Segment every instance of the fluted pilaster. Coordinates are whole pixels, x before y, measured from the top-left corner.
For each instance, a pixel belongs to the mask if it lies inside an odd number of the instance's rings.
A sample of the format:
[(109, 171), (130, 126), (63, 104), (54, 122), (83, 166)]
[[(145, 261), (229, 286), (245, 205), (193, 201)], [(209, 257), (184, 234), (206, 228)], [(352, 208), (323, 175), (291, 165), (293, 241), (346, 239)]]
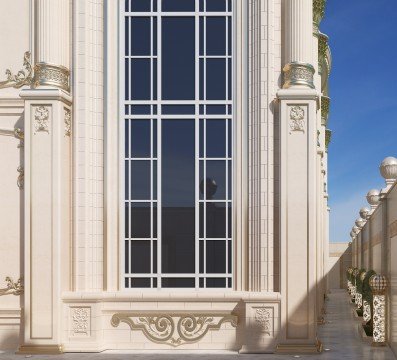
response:
[(35, 21), (35, 26), (36, 30), (35, 41), (36, 64), (35, 69), (35, 87), (57, 87), (69, 91), (70, 46), (70, 0), (36, 0), (35, 7), (36, 16)]
[(284, 69), (284, 88), (297, 87), (310, 88), (314, 88), (313, 79), (314, 69), (312, 65), (313, 60), (312, 47), (312, 41), (311, 41), (313, 29), (313, 5), (311, 0), (284, 0), (284, 7), (285, 20), (284, 43), (285, 64)]

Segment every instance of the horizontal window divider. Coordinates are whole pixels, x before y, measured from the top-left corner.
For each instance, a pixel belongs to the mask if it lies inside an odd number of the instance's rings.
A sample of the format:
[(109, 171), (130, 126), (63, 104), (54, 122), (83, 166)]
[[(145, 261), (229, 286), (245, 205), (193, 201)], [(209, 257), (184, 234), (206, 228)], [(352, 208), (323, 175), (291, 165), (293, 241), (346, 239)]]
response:
[(157, 203), (157, 200), (149, 200), (151, 199), (147, 200), (136, 199), (138, 200), (130, 199), (126, 199), (123, 201), (133, 203)]
[(225, 161), (230, 160), (231, 162), (232, 158), (216, 158), (204, 157), (200, 157), (199, 160), (205, 161), (203, 160), (210, 161)]
[(126, 17), (178, 17), (182, 17), (186, 16), (193, 17), (197, 15), (199, 16), (214, 17), (230, 17), (232, 16), (232, 12), (206, 12), (202, 11), (198, 12), (194, 11), (186, 12), (171, 12), (164, 11), (160, 12), (126, 12), (124, 13)]
[[(162, 274), (158, 276), (162, 279), (173, 278), (193, 278), (196, 276), (200, 277), (213, 278), (232, 278), (232, 274), (224, 273), (201, 273), (197, 274)], [(157, 274), (147, 273), (125, 273), (123, 278), (140, 278), (157, 277)]]

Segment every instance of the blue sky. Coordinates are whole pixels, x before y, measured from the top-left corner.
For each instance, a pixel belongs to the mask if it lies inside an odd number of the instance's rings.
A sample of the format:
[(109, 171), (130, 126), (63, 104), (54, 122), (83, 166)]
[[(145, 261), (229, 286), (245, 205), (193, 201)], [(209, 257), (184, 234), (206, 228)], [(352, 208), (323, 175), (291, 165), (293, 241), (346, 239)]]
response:
[(385, 184), (379, 173), (379, 164), (387, 156), (397, 156), (397, 8), (394, 0), (328, 0), (326, 14), (320, 26), (321, 31), (329, 36), (333, 60), (333, 66), (330, 79), (331, 108), (328, 126), (333, 132), (332, 140), (329, 149), (329, 203), (331, 208), (330, 229), (330, 242), (350, 241), (349, 233), (361, 207), (368, 206), (364, 197), (371, 188), (382, 188)]

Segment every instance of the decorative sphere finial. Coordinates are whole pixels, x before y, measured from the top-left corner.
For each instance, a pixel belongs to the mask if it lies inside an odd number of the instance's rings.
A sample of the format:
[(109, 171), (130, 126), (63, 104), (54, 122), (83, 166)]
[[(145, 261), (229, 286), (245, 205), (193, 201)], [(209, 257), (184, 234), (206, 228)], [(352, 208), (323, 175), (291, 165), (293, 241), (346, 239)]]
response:
[(393, 184), (394, 182), (397, 178), (397, 159), (394, 157), (386, 157), (382, 162), (379, 167), (379, 168), (381, 175), (385, 180), (387, 185)]
[(376, 275), (372, 275), (369, 280), (369, 284), (374, 295), (375, 294), (383, 294), (387, 288), (388, 282), (386, 277), (382, 275), (374, 274)]
[(363, 227), (365, 223), (363, 219), (362, 218), (358, 218), (357, 220), (356, 218), (355, 224), (358, 228), (362, 228)]
[(361, 218), (365, 220), (367, 220), (367, 219), (369, 215), (370, 211), (368, 208), (364, 207), (360, 209), (359, 213)]
[(354, 225), (352, 229), (353, 233), (357, 235), (358, 234), (360, 229), (359, 230), (358, 226)]
[(374, 208), (379, 204), (380, 200), (380, 194), (379, 190), (375, 189), (371, 189), (367, 194), (366, 198), (368, 202), (371, 206), (371, 208)]

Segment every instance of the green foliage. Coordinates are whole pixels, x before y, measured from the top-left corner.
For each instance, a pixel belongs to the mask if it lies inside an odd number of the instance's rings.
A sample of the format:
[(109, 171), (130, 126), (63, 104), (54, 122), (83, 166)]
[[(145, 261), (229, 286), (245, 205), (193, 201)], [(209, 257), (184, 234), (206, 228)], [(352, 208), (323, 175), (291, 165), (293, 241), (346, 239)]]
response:
[(372, 301), (373, 299), (372, 292), (371, 288), (369, 284), (369, 280), (371, 277), (372, 276), (376, 274), (377, 273), (373, 270), (369, 270), (366, 274), (366, 275), (363, 281), (362, 282), (362, 290), (363, 300), (366, 300), (371, 306), (372, 308)]

